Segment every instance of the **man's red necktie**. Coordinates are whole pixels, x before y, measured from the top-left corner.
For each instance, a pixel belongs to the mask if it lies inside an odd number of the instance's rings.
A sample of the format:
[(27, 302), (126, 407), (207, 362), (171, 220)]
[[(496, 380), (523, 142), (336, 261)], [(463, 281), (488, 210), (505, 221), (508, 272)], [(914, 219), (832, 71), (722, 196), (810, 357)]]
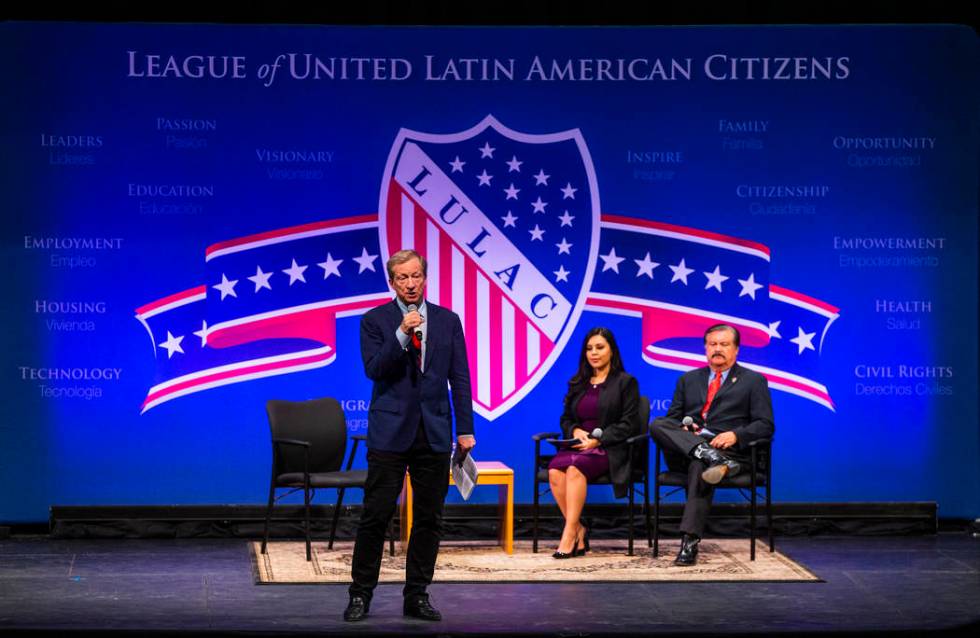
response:
[(413, 330), (411, 334), (411, 339), (416, 355), (416, 362), (418, 367), (421, 368), (421, 359), (422, 345), (421, 341), (419, 337), (419, 332)]
[(706, 417), (712, 402), (721, 385), (722, 376), (721, 373), (717, 373), (715, 377), (709, 385), (707, 395), (706, 402), (701, 412), (702, 421), (706, 420)]

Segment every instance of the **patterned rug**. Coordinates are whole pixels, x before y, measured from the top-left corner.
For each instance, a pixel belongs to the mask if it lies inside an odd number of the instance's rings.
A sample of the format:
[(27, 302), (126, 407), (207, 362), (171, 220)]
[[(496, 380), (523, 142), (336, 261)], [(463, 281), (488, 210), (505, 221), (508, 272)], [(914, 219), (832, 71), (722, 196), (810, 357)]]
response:
[[(531, 553), (531, 541), (515, 541), (514, 555), (508, 555), (498, 546), (482, 541), (448, 541), (441, 544), (434, 582), (498, 583), (503, 582), (724, 582), (739, 581), (822, 582), (811, 571), (778, 552), (770, 553), (765, 543), (757, 543), (756, 561), (750, 561), (748, 539), (706, 539), (702, 540), (697, 565), (690, 567), (676, 567), (673, 560), (679, 548), (679, 539), (661, 541), (660, 556), (655, 560), (644, 542), (636, 544), (634, 556), (626, 556), (626, 540), (592, 540), (592, 550), (586, 556), (565, 560), (552, 559), (550, 544), (539, 544), (539, 554)], [(259, 542), (250, 543), (256, 584), (333, 584), (350, 582), (352, 542), (336, 542), (330, 551), (323, 542), (314, 542), (312, 561), (305, 561), (305, 543), (291, 542), (270, 542), (267, 554), (261, 555)], [(386, 545), (380, 576), (380, 583), (404, 583), (405, 552), (397, 547), (395, 557), (388, 554)]]

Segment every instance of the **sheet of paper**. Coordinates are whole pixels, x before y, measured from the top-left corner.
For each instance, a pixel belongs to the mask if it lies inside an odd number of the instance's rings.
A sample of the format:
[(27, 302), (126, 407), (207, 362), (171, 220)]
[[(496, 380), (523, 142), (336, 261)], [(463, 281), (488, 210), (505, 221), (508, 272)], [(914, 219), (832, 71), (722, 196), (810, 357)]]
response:
[(464, 500), (468, 500), (471, 493), (477, 482), (479, 472), (472, 455), (467, 452), (461, 451), (459, 447), (456, 447), (451, 458), (451, 472), (453, 480)]

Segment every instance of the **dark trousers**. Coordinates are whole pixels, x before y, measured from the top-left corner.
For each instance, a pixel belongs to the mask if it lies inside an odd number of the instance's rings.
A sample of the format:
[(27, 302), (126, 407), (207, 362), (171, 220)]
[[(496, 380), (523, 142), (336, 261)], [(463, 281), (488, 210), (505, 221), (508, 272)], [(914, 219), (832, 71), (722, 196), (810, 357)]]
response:
[(407, 599), (423, 596), (432, 580), (442, 532), (443, 505), (448, 489), (449, 465), (449, 453), (431, 451), (421, 426), (415, 442), (407, 452), (395, 452), (368, 450), (368, 472), (362, 513), (357, 532), (352, 561), (352, 583), (348, 590), (351, 596), (358, 595), (370, 600), (378, 581), (385, 540), (385, 535), (403, 485), (406, 469), (410, 472), (413, 493), (413, 522), (406, 560), (406, 583), (402, 593)]
[[(706, 483), (701, 477), (702, 472), (708, 468), (707, 464), (690, 456), (692, 451), (701, 443), (706, 442), (706, 439), (687, 430), (672, 420), (661, 417), (655, 420), (650, 429), (650, 433), (662, 451), (670, 471), (687, 473), (686, 499), (679, 531), (702, 537), (716, 486)], [(739, 453), (733, 448), (718, 451), (747, 467), (751, 459), (747, 456)]]

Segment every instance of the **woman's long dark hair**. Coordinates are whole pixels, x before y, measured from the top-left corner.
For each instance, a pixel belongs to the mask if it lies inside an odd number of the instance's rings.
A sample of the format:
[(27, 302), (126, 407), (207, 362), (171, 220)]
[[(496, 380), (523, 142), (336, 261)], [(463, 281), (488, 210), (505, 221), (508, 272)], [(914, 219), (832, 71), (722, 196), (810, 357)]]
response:
[(609, 345), (611, 353), (609, 377), (625, 371), (618, 346), (612, 332), (604, 327), (594, 327), (587, 332), (582, 344), (578, 370), (568, 383), (569, 394), (575, 394), (588, 384), (593, 374), (593, 369), (588, 360), (586, 353), (588, 342), (594, 336), (598, 335), (603, 337)]

